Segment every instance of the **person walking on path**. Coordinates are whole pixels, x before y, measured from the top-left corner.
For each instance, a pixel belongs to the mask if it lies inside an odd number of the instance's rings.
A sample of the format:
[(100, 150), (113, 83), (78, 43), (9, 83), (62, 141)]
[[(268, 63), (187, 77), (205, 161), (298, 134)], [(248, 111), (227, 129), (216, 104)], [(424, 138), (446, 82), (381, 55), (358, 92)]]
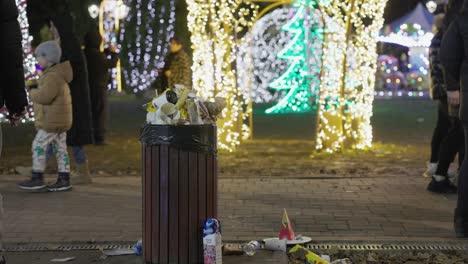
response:
[[(35, 54), (43, 73), (38, 81), (37, 86), (30, 86), (30, 96), (33, 103), (35, 115), (35, 125), (37, 133), (32, 145), (32, 158), (33, 162), (31, 179), (18, 184), (18, 187), (25, 190), (40, 190), (45, 188), (49, 191), (66, 191), (71, 189), (70, 178), (70, 159), (68, 153), (66, 142), (66, 132), (72, 127), (72, 101), (68, 83), (72, 81), (73, 75), (71, 66), (68, 61), (60, 63), (61, 55), (61, 50), (56, 41), (48, 41), (39, 45), (35, 51)], [(58, 168), (58, 178), (56, 183), (48, 186), (46, 186), (44, 179), (44, 173), (46, 165), (46, 151), (51, 144), (57, 160)]]
[(456, 174), (449, 175), (449, 168), (458, 153), (459, 159), (459, 168), (464, 157), (464, 135), (462, 126), (458, 116), (458, 107), (448, 105), (446, 97), (447, 95), (446, 91), (448, 85), (443, 77), (443, 67), (440, 61), (439, 54), (441, 38), (451, 23), (460, 11), (463, 5), (463, 0), (451, 0), (448, 4), (445, 16), (439, 32), (434, 38), (432, 44), (432, 51), (436, 54), (431, 54), (432, 61), (437, 68), (435, 73), (438, 77), (437, 79), (442, 82), (438, 87), (445, 89), (439, 93), (444, 95), (445, 114), (449, 122), (449, 128), (447, 132), (440, 143), (438, 151), (438, 163), (434, 171), (431, 176), (432, 179), (427, 188), (429, 191), (437, 193), (454, 193), (458, 191), (454, 183), (456, 183)]
[[(28, 103), (24, 80), (23, 53), (21, 41), (22, 39), (20, 27), (17, 19), (18, 15), (18, 11), (14, 0), (0, 0), (0, 35), (2, 38), (0, 41), (0, 63), (1, 67), (0, 76), (0, 108), (6, 107), (9, 113), (8, 118), (11, 125), (15, 126), (18, 121), (25, 115)], [(3, 247), (2, 243), (4, 211), (3, 210), (3, 198), (0, 194), (0, 264), (7, 264), (3, 254)]]
[(79, 42), (74, 32), (74, 24), (72, 15), (65, 13), (52, 17), (49, 23), (50, 29), (55, 39), (59, 42), (63, 52), (62, 57), (62, 61), (66, 60), (70, 61), (73, 71), (73, 80), (70, 84), (71, 93), (73, 105), (73, 123), (71, 128), (67, 134), (67, 145), (72, 147), (72, 152), (76, 165), (77, 176), (72, 174), (74, 184), (80, 184), (91, 183), (91, 176), (89, 170), (88, 161), (84, 145), (94, 144), (93, 135), (92, 118), (87, 66), (85, 58)]
[[(443, 38), (440, 53), (440, 57), (444, 70), (444, 74), (446, 79), (448, 104), (455, 106), (460, 106), (459, 115), (461, 121), (464, 129), (465, 138), (468, 138), (468, 1), (465, 0), (461, 13), (453, 20)], [(458, 192), (457, 205), (454, 216), (454, 222), (455, 232), (457, 237), (468, 237), (468, 163), (466, 154), (460, 172), (458, 182)], [(468, 147), (468, 140), (465, 140), (465, 153), (467, 153)]]
[[(53, 37), (59, 44), (62, 50), (62, 56), (61, 61), (69, 61), (73, 71), (73, 79), (70, 84), (71, 96), (72, 97), (73, 121), (71, 129), (67, 133), (67, 145), (71, 146), (76, 168), (76, 173), (72, 172), (71, 175), (74, 185), (92, 183), (91, 176), (89, 170), (88, 160), (84, 146), (90, 144), (94, 144), (93, 136), (92, 119), (90, 97), (87, 66), (83, 51), (81, 49), (81, 45), (74, 32), (74, 26), (73, 19), (69, 13), (63, 13), (50, 18), (47, 25)], [(22, 175), (29, 175), (32, 169), (29, 167), (17, 167), (16, 172)], [(53, 154), (53, 149), (49, 147), (47, 151), (46, 159), (49, 160)]]
[(428, 164), (427, 169), (424, 173), (424, 177), (431, 177), (435, 174), (439, 160), (439, 155), (441, 143), (448, 133), (450, 125), (450, 120), (448, 112), (448, 106), (446, 92), (445, 81), (444, 81), (442, 65), (440, 63), (439, 56), (440, 44), (442, 40), (443, 32), (442, 28), (443, 26), (443, 14), (436, 16), (434, 26), (436, 32), (430, 46), (430, 54), (429, 58), (430, 63), (431, 91), (431, 98), (438, 101), (438, 109), (437, 122), (433, 134), (431, 144), (431, 156)]
[[(101, 52), (100, 49), (102, 38), (98, 30), (96, 28), (95, 30), (88, 32), (85, 37), (85, 50), (84, 50), (88, 66), (91, 106), (93, 119), (94, 139), (96, 145), (105, 145), (105, 135), (108, 116), (108, 93), (107, 86), (109, 79), (109, 69), (116, 67), (118, 59), (114, 46), (109, 48), (109, 54)], [(108, 60), (108, 54), (111, 57)]]

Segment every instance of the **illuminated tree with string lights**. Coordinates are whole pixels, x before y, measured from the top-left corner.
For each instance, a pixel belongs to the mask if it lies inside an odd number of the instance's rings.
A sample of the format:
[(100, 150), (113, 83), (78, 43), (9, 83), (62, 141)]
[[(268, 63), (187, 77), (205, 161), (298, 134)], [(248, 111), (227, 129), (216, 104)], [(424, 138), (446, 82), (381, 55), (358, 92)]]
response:
[(130, 7), (130, 11), (125, 20), (124, 26), (121, 31), (120, 37), (122, 60), (122, 68), (127, 86), (131, 88), (134, 93), (144, 90), (149, 87), (152, 81), (156, 78), (158, 73), (156, 69), (162, 67), (165, 56), (167, 52), (169, 39), (173, 36), (175, 17), (175, 0), (164, 1), (150, 0), (129, 0), (124, 3)]
[[(27, 0), (16, 0), (16, 4), (18, 9), (18, 21), (20, 25), (21, 33), (22, 37), (23, 55), (23, 63), (25, 80), (35, 79), (37, 78), (36, 69), (36, 61), (34, 57), (31, 45), (32, 37), (29, 33), (29, 24), (27, 16)], [(32, 107), (28, 107), (28, 111), (26, 116), (23, 122), (30, 121), (34, 121), (34, 114), (32, 110)], [(0, 122), (4, 122), (7, 121), (4, 115), (0, 113)]]

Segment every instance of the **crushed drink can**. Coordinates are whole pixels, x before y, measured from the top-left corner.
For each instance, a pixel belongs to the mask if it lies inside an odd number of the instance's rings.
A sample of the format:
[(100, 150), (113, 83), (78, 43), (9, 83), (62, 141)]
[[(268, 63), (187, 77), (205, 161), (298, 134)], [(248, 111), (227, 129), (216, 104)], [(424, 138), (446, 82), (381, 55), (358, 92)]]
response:
[(221, 226), (219, 220), (210, 218), (205, 221), (203, 228), (203, 237), (204, 259), (204, 264), (222, 264), (222, 247), (221, 230)]

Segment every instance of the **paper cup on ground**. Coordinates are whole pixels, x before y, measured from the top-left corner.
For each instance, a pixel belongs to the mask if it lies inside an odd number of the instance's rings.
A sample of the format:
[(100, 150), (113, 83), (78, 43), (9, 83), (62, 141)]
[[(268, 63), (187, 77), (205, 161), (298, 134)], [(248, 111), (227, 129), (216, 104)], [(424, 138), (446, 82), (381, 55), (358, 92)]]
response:
[(267, 239), (265, 240), (264, 241), (265, 245), (265, 249), (273, 251), (279, 251), (286, 252), (287, 248), (287, 241), (285, 240), (271, 239)]

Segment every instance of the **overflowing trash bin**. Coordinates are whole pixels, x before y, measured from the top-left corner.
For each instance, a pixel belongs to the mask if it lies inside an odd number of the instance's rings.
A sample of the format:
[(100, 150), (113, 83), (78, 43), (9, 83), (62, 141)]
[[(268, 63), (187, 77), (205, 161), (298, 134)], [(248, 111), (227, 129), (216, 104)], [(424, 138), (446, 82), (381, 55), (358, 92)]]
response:
[(217, 218), (217, 135), (216, 126), (212, 124), (202, 125), (155, 125), (147, 124), (141, 131), (142, 154), (143, 218), (143, 251), (144, 259), (147, 264), (180, 263), (203, 263), (203, 224), (207, 218)]

